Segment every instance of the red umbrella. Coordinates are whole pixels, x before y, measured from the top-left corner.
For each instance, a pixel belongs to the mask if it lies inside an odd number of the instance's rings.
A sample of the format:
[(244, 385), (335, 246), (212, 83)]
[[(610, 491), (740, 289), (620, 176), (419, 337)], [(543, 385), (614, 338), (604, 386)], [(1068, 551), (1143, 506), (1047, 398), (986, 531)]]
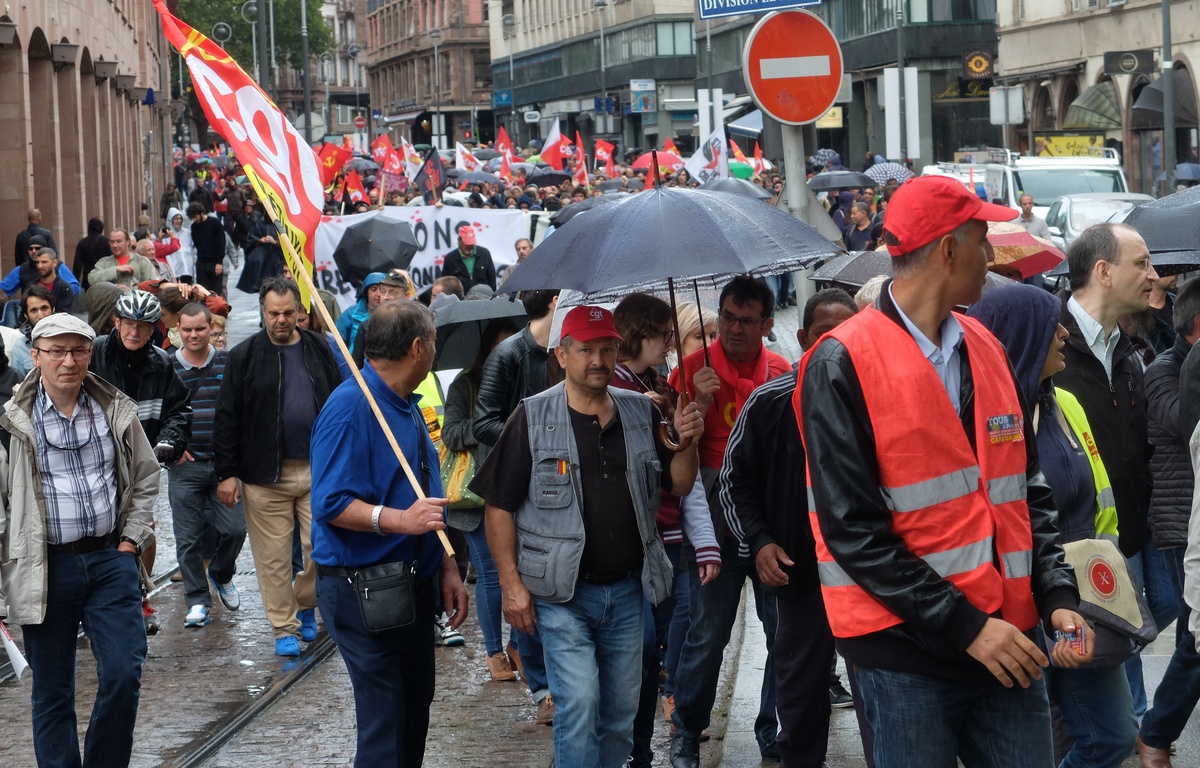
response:
[(676, 172), (684, 167), (685, 161), (676, 154), (664, 151), (659, 151), (656, 153), (646, 153), (640, 156), (633, 162), (632, 167), (635, 170), (650, 171), (653, 154), (657, 154), (659, 169), (664, 172)]
[(1012, 222), (991, 222), (987, 237), (995, 252), (994, 265), (1008, 265), (1020, 271), (1023, 278), (1028, 278), (1047, 271), (1057, 266), (1065, 259), (1065, 255), (1049, 241), (1031, 235), (1021, 226)]

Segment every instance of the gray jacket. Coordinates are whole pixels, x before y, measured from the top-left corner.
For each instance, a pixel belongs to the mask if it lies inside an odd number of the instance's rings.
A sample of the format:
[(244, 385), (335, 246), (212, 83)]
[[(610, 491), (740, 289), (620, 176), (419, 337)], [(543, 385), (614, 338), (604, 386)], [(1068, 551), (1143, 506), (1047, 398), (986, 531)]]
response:
[[(578, 450), (571, 425), (563, 383), (524, 400), (533, 465), (526, 499), (515, 513), (518, 568), (522, 581), (533, 597), (553, 603), (568, 603), (573, 597), (585, 541)], [(627, 482), (633, 500), (644, 551), (642, 585), (646, 596), (655, 606), (671, 594), (672, 568), (655, 526), (663, 468), (657, 454), (653, 433), (657, 425), (648, 397), (608, 387), (617, 407), (624, 433), (628, 465)], [(565, 476), (558, 471), (560, 460), (570, 468)]]
[[(11, 437), (9, 452), (0, 449), (0, 492), (7, 501), (0, 513), (0, 616), (7, 610), (8, 620), (17, 624), (39, 624), (44, 620), (47, 597), (46, 513), (37, 463), (32, 411), (41, 371), (34, 370), (4, 407), (0, 425)], [(159, 466), (138, 419), (138, 404), (90, 372), (83, 383), (87, 391), (102, 407), (114, 438), (116, 453), (118, 534), (133, 539), (144, 550), (153, 540), (154, 508), (159, 489)]]

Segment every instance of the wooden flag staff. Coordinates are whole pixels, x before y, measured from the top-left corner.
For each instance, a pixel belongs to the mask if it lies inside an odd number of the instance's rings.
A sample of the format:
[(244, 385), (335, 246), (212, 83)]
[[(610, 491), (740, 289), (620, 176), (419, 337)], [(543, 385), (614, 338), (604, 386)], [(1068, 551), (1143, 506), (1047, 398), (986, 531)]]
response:
[[(336, 331), (333, 336), (341, 353), (344, 357), (407, 478), (419, 499), (425, 499), (426, 495), (402, 452), (390, 427), (387, 422), (344, 341)], [(308, 269), (296, 268), (291, 270), (298, 279), (302, 280), (310, 295), (311, 303), (316, 309), (325, 328), (336, 328), (335, 323), (318, 295), (317, 290)], [(291, 264), (302, 266), (309, 263), (295, 251), (295, 247), (279, 223), (272, 202), (267, 195), (263, 195), (261, 200), (267, 213), (277, 230), (280, 242), (288, 252)], [(437, 535), (448, 556), (453, 557), (455, 552), (444, 530), (437, 530)]]

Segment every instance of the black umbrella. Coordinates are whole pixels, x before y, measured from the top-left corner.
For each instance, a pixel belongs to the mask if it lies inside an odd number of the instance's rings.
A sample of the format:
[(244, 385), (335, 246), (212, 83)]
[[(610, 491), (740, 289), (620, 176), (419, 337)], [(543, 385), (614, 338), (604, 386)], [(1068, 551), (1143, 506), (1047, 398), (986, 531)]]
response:
[[(1181, 274), (1200, 269), (1200, 250), (1178, 250), (1178, 251), (1151, 252), (1151, 263), (1159, 277), (1166, 277)], [(1046, 273), (1047, 277), (1062, 277), (1068, 274), (1069, 267), (1068, 260), (1064, 259), (1058, 266)]]
[(601, 205), (614, 204), (629, 199), (630, 195), (625, 192), (616, 191), (612, 193), (596, 197), (590, 197), (583, 201), (569, 204), (552, 215), (549, 221), (556, 227), (560, 227), (577, 215)]
[(548, 168), (540, 168), (526, 176), (526, 182), (530, 184), (535, 184), (539, 186), (546, 186), (563, 184), (571, 179), (571, 174), (565, 171), (559, 171)]
[(374, 272), (386, 272), (393, 268), (407, 268), (419, 247), (411, 228), (407, 222), (381, 217), (378, 213), (370, 219), (351, 225), (343, 234), (334, 252), (333, 257), (342, 278), (353, 285), (357, 292), (367, 274)]
[[(1197, 187), (1130, 209), (1123, 222), (1138, 230), (1151, 252), (1193, 251), (1200, 240), (1200, 202), (1183, 202), (1183, 197)], [(1173, 198), (1181, 198), (1169, 207), (1163, 204)], [(1196, 199), (1200, 192), (1189, 196)]]
[(633, 196), (616, 205), (603, 205), (566, 223), (536, 247), (532, 254), (513, 270), (498, 292), (508, 293), (530, 289), (555, 288), (580, 290), (596, 300), (609, 296), (620, 298), (627, 292), (676, 278), (699, 282), (702, 287), (724, 283), (734, 274), (753, 273), (760, 276), (798, 270), (839, 250), (808, 225), (775, 208), (741, 196), (703, 190), (657, 187)]
[(367, 157), (355, 157), (346, 163), (343, 167), (346, 171), (354, 170), (360, 173), (373, 173), (379, 170), (380, 166)]
[(602, 191), (617, 190), (621, 190), (623, 187), (622, 180), (619, 178), (604, 181), (595, 186)]
[(699, 188), (705, 190), (723, 192), (742, 195), (753, 199), (764, 200), (771, 198), (775, 195), (761, 186), (742, 179), (730, 177), (728, 178), (720, 178), (703, 185)]
[(465, 181), (469, 184), (481, 184), (496, 183), (500, 180), (492, 174), (481, 171), (459, 171), (454, 177), (456, 185), (461, 184)]
[(476, 151), (473, 153), (476, 158), (482, 161), (486, 161), (495, 158), (500, 157), (501, 153), (493, 149), (482, 149)]
[(447, 306), (438, 312), (436, 321), (437, 333), (433, 370), (464, 369), (472, 365), (478, 352), (482, 337), (487, 327), (494, 321), (505, 320), (512, 322), (514, 330), (518, 330), (525, 324), (526, 314), (523, 304), (519, 301), (506, 298), (496, 298), (486, 301), (459, 301)]
[(816, 174), (808, 182), (809, 188), (814, 192), (873, 187), (877, 185), (870, 177), (863, 173), (843, 170), (829, 171)]
[[(881, 275), (890, 277), (892, 273), (892, 257), (885, 249), (870, 251), (855, 251), (838, 256), (826, 262), (811, 275), (810, 279), (819, 284), (842, 288), (854, 293), (873, 278)], [(983, 289), (984, 293), (999, 286), (1011, 284), (1015, 281), (993, 272), (988, 272)]]

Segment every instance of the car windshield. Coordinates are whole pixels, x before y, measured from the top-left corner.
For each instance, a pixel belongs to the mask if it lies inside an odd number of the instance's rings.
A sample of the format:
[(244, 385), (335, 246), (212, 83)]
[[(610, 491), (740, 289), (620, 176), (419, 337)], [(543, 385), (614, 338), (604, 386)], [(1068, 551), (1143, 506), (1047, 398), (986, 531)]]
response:
[(1026, 169), (1013, 172), (1015, 188), (1019, 194), (1028, 194), (1033, 197), (1035, 205), (1049, 207), (1059, 196), (1086, 193), (1113, 193), (1126, 192), (1119, 169), (1106, 170), (1075, 168), (1048, 168), (1046, 169)]
[(1136, 206), (1138, 202), (1127, 200), (1112, 199), (1114, 200), (1090, 200), (1074, 202), (1070, 209), (1070, 230), (1080, 232), (1092, 225), (1109, 221), (1113, 215), (1127, 211)]

